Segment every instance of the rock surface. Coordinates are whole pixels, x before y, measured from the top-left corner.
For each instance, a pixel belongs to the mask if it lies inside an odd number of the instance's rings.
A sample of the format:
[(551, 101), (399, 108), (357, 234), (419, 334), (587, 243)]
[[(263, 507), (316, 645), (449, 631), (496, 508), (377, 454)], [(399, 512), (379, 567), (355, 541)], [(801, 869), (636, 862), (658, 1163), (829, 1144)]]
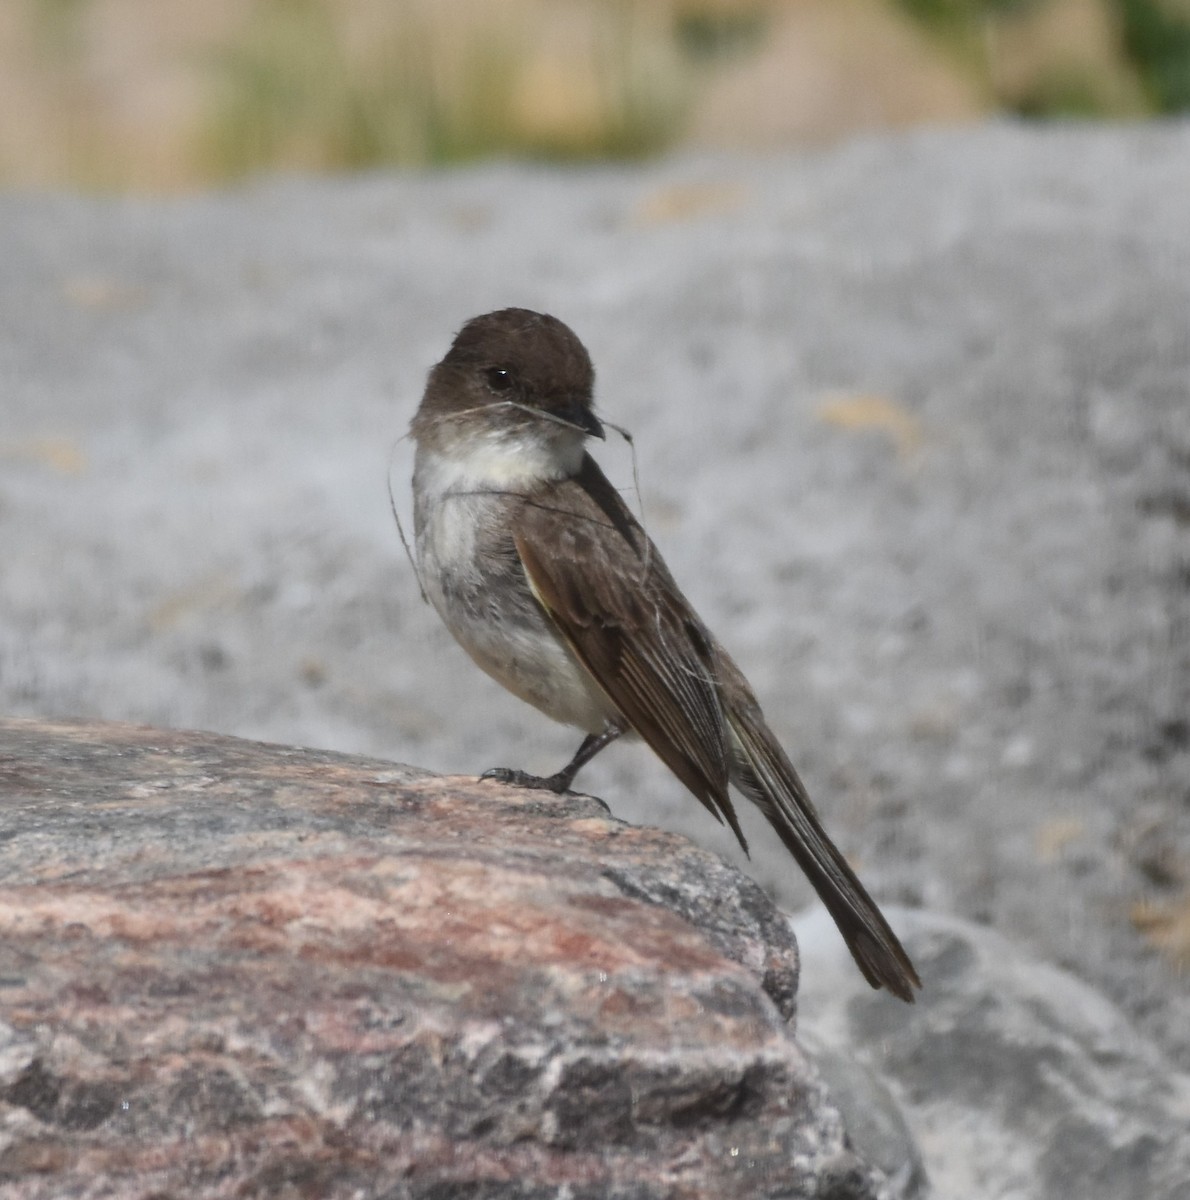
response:
[(1179, 1071), (1103, 996), (1066, 972), (1032, 958), (986, 927), (926, 912), (892, 909), (889, 915), (918, 966), (925, 986), (914, 1009), (898, 1014), (871, 1002), (865, 985), (854, 986), (847, 954), (836, 954), (831, 919), (820, 909), (794, 923), (803, 949), (802, 1031), (846, 1120), (858, 1151), (887, 1170), (903, 1196), (919, 1194), (922, 1173), (908, 1130), (919, 1143), (937, 1196), (1005, 1200), (1017, 1197), (1078, 1197), (1082, 1200), (1190, 1200), (1190, 1075)]
[(685, 1198), (880, 1197), (881, 1182), (844, 1144), (843, 1127), (787, 1023), (796, 986), (796, 950), (787, 926), (753, 882), (674, 835), (623, 826), (586, 797), (556, 798), (415, 771), (390, 763), (133, 726), (1, 721), (0, 738), (0, 1194), (7, 1198), (303, 1196)]

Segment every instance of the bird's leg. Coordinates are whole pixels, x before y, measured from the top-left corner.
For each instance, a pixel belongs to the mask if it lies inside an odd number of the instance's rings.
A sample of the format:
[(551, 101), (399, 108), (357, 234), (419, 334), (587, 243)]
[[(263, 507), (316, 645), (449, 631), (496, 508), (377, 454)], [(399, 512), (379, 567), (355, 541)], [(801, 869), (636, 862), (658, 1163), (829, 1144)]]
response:
[(618, 726), (609, 724), (598, 734), (590, 734), (583, 741), (571, 760), (564, 768), (547, 779), (545, 783), (550, 790), (561, 793), (569, 790), (579, 770), (598, 754), (603, 749), (621, 736), (624, 731)]
[(609, 723), (599, 734), (588, 734), (569, 763), (559, 771), (548, 777), (536, 776), (523, 771), (506, 768), (494, 768), (484, 772), (479, 778), (530, 789), (547, 790), (560, 794), (569, 790), (578, 771), (603, 749), (621, 736), (624, 731), (620, 726)]

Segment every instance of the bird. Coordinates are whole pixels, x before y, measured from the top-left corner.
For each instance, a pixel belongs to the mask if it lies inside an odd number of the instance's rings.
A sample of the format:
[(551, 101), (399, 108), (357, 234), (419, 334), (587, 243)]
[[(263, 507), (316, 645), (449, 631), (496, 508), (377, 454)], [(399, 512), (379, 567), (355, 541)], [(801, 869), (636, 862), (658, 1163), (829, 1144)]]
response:
[(585, 735), (571, 761), (548, 778), (509, 768), (493, 768), (480, 778), (565, 793), (584, 764), (623, 735), (641, 738), (707, 810), (731, 829), (746, 854), (749, 850), (730, 794), (731, 786), (756, 805), (818, 893), (867, 982), (911, 1003), (922, 982), (888, 922), (828, 834), (788, 756), (768, 724), (745, 676), (685, 597), (644, 528), (588, 452), (587, 443), (607, 436), (594, 407), (594, 368), (584, 344), (566, 324), (549, 314), (508, 307), (467, 320), (432, 370), (409, 430), (415, 445), (413, 480), (414, 548), (421, 588), (454, 638), (482, 670), (523, 701)]

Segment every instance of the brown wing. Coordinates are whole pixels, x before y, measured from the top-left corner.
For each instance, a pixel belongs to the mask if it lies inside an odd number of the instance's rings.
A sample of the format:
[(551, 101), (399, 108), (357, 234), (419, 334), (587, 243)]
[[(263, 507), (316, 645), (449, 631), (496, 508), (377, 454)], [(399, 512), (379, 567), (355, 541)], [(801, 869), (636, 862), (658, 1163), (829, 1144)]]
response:
[(564, 638), (621, 715), (700, 801), (719, 819), (726, 821), (747, 851), (728, 792), (729, 752), (727, 727), (711, 668), (711, 641), (646, 535), (589, 455), (575, 478), (551, 485), (526, 498), (514, 520), (513, 538), (530, 586)]

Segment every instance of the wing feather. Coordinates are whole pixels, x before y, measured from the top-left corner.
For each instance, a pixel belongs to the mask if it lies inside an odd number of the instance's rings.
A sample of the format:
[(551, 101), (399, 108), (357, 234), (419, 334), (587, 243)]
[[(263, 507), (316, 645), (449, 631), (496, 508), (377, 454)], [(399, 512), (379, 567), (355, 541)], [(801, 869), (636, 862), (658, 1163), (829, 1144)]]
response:
[(573, 652), (626, 721), (717, 819), (726, 821), (746, 849), (728, 792), (730, 753), (729, 734), (711, 664), (709, 639), (645, 534), (592, 459), (586, 457), (578, 477), (550, 486), (546, 495), (528, 496), (514, 519), (513, 538), (531, 589)]

